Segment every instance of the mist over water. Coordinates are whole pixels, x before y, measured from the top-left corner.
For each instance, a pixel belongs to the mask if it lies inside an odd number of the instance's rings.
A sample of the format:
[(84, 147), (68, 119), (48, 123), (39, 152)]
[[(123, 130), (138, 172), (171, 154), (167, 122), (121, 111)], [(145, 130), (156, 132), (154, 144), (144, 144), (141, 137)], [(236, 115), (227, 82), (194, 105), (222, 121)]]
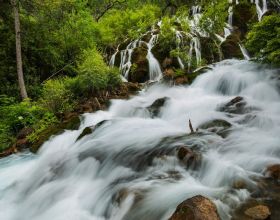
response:
[[(270, 70), (249, 61), (226, 60), (214, 65), (213, 69), (201, 75), (189, 86), (170, 87), (166, 85), (156, 84), (128, 100), (112, 100), (109, 110), (82, 115), (83, 121), (79, 130), (65, 132), (52, 138), (43, 145), (38, 155), (33, 155), (28, 153), (11, 156), (0, 160), (0, 219), (7, 220), (66, 220), (128, 220), (147, 219), (151, 220), (168, 219), (179, 203), (186, 199), (196, 195), (203, 195), (212, 199), (217, 206), (221, 219), (230, 219), (232, 209), (251, 196), (247, 189), (233, 189), (234, 182), (241, 180), (251, 187), (257, 187), (255, 179), (263, 175), (264, 169), (271, 164), (280, 163), (280, 107), (279, 82), (274, 78), (277, 70)], [(233, 125), (224, 137), (208, 130), (199, 129), (197, 133), (190, 135), (188, 124), (190, 118), (194, 128), (213, 119), (224, 119)], [(186, 145), (201, 154), (201, 165), (196, 169), (186, 169), (186, 165), (177, 159), (177, 148), (182, 145)], [(241, 95), (246, 103), (246, 110), (240, 114), (220, 111), (219, 107), (236, 97)], [(165, 102), (158, 115), (152, 115), (148, 108), (156, 99), (167, 97)], [(76, 141), (85, 127), (94, 125), (107, 119), (91, 134)]]

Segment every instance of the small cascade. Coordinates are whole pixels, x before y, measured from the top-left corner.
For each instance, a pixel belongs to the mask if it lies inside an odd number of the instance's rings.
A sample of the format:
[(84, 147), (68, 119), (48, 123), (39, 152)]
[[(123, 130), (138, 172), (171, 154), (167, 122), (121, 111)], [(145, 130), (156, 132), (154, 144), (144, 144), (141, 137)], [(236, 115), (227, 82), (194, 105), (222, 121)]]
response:
[(139, 45), (139, 39), (136, 40), (129, 43), (126, 49), (121, 51), (121, 57), (120, 68), (121, 74), (125, 77), (123, 78), (128, 79), (128, 75), (132, 64), (131, 62), (131, 58), (133, 50)]
[[(176, 31), (175, 34), (176, 32), (176, 42), (177, 50), (181, 49), (180, 48), (181, 42), (182, 44), (183, 37), (180, 31)], [(183, 63), (179, 55), (178, 54), (177, 59), (181, 69), (184, 69), (185, 68)]]
[(263, 16), (266, 11), (267, 13), (268, 8), (267, 7), (267, 2), (266, 0), (262, 0), (262, 5), (261, 5), (259, 0), (251, 0), (251, 3), (255, 3), (257, 11), (258, 16), (258, 20), (261, 21), (262, 17)]
[(228, 16), (228, 23), (229, 27), (231, 27), (232, 29), (233, 25), (233, 8), (231, 5), (228, 10), (229, 15)]
[(201, 62), (201, 46), (200, 41), (198, 37), (192, 37), (190, 44), (189, 57), (188, 67), (190, 70), (192, 58), (193, 52), (194, 49), (196, 57), (196, 62), (197, 66), (199, 66)]
[(109, 66), (112, 67), (115, 65), (115, 60), (116, 56), (119, 51), (119, 44), (115, 52), (111, 57), (110, 61), (109, 62)]
[(152, 49), (156, 43), (158, 38), (158, 35), (152, 34), (152, 36), (148, 43), (147, 44), (148, 49), (147, 56), (148, 57), (146, 57), (149, 63), (149, 79), (153, 81), (157, 81), (162, 78), (162, 73), (160, 65), (158, 61), (154, 56), (152, 52)]
[(240, 43), (239, 42), (239, 46), (242, 53), (244, 57), (244, 59), (249, 60), (250, 60), (250, 57), (248, 52), (244, 46)]

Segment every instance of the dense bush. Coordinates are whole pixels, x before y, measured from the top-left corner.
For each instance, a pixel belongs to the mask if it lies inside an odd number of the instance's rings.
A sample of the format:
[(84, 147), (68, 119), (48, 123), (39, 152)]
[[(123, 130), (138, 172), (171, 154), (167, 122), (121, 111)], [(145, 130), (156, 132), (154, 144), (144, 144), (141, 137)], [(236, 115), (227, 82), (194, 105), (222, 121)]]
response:
[(121, 43), (124, 39), (128, 38), (133, 39), (138, 38), (142, 34), (148, 31), (151, 27), (157, 21), (160, 16), (160, 8), (154, 5), (145, 4), (140, 7), (132, 9), (128, 8), (125, 10), (112, 10), (109, 12), (98, 22), (97, 27), (101, 35), (101, 44), (109, 45), (113, 45), (119, 43)]
[(53, 114), (49, 113), (46, 109), (35, 103), (30, 102), (28, 99), (23, 102), (19, 103), (15, 103), (13, 98), (11, 98), (4, 96), (0, 96), (0, 122), (1, 120), (0, 127), (0, 150), (7, 148), (14, 140), (16, 135), (22, 128), (27, 127), (31, 127), (40, 122), (44, 118), (48, 118), (52, 117), (54, 118)]
[(73, 95), (71, 91), (66, 88), (65, 81), (67, 81), (63, 78), (57, 78), (59, 79), (54, 79), (46, 81), (44, 84), (42, 91), (42, 95), (39, 101), (40, 104), (51, 112), (55, 114), (63, 113), (63, 112), (67, 111), (71, 111), (73, 108)]
[(246, 47), (252, 55), (253, 55), (259, 60), (268, 63), (273, 64), (280, 65), (280, 18), (279, 14), (274, 14), (276, 15), (265, 16), (262, 21), (254, 25), (250, 31), (247, 36)]
[(81, 57), (78, 66), (78, 76), (74, 79), (68, 83), (68, 88), (72, 91), (75, 96), (79, 96), (92, 95), (100, 90), (107, 89), (117, 86), (121, 83), (120, 75), (118, 69), (108, 67), (104, 61), (100, 53), (95, 49), (85, 50)]

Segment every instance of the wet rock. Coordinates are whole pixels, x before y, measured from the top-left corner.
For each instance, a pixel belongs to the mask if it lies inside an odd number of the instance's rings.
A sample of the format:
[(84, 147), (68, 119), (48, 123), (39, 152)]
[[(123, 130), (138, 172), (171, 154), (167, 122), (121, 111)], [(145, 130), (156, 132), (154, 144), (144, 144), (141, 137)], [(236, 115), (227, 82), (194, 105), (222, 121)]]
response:
[(85, 136), (86, 136), (90, 134), (92, 134), (93, 130), (92, 131), (92, 127), (88, 127), (84, 128), (82, 132), (78, 137), (76, 141), (77, 141), (84, 137)]
[(246, 108), (246, 103), (243, 97), (238, 96), (234, 98), (227, 103), (218, 107), (218, 109), (219, 111), (231, 113), (236, 114), (242, 114), (246, 113), (250, 111), (250, 109)]
[(29, 135), (34, 131), (34, 129), (29, 127), (24, 127), (26, 128), (21, 129), (17, 135), (17, 139), (23, 139), (27, 137)]
[(245, 213), (248, 216), (255, 220), (263, 220), (268, 219), (268, 218), (271, 214), (269, 208), (266, 206), (262, 205), (258, 205), (258, 206), (253, 207), (246, 210)]
[(265, 176), (271, 178), (272, 178), (277, 181), (280, 182), (280, 164), (273, 164), (275, 165), (268, 166), (265, 172)]
[[(233, 114), (243, 114), (258, 110), (260, 110), (259, 109), (253, 106), (247, 106), (247, 102), (245, 101), (243, 97), (239, 96), (237, 96), (228, 102), (219, 106), (218, 106), (217, 110), (223, 112), (225, 112)], [(253, 115), (247, 117), (247, 120), (251, 120), (255, 118), (255, 116)], [(244, 120), (246, 120), (245, 118)], [(251, 118), (248, 118), (249, 117)]]
[(189, 82), (189, 80), (187, 76), (179, 76), (174, 79), (174, 84), (177, 85), (182, 85), (190, 83)]
[(168, 97), (162, 97), (164, 98), (160, 98), (156, 100), (148, 107), (147, 108), (150, 113), (152, 117), (154, 117), (158, 116), (158, 115), (160, 111), (161, 107), (163, 107), (165, 104), (169, 99)]
[(210, 131), (208, 132), (213, 132), (219, 135), (224, 138), (228, 135), (229, 129), (232, 126), (231, 123), (228, 122), (224, 120), (220, 119), (214, 119), (214, 120), (207, 122), (198, 126), (198, 129), (202, 129)]
[(163, 68), (169, 68), (169, 70), (171, 66), (172, 68), (172, 59), (168, 57), (166, 57), (163, 62), (162, 65)]
[(217, 209), (214, 203), (209, 199), (200, 195), (196, 196), (186, 200), (179, 205), (177, 206), (176, 210), (173, 215), (168, 219), (170, 220), (220, 220), (220, 218), (218, 214)]
[(175, 77), (175, 72), (173, 68), (166, 68), (163, 73), (164, 78), (167, 79), (173, 79), (174, 75)]
[(242, 53), (239, 46), (240, 39), (239, 38), (237, 35), (231, 34), (233, 35), (228, 36), (226, 40), (221, 44), (221, 50), (223, 54), (224, 59), (228, 59), (237, 58), (242, 59), (243, 57)]
[(131, 60), (132, 58), (132, 63), (133, 63), (131, 67), (128, 79), (129, 81), (134, 82), (143, 83), (149, 79), (149, 66), (147, 58), (146, 59), (147, 53), (147, 49), (143, 47), (138, 47), (133, 50)]
[(178, 149), (177, 156), (180, 161), (186, 164), (188, 168), (190, 168), (188, 167), (194, 168), (200, 163), (201, 159), (201, 155), (188, 148), (187, 146), (180, 146)]
[(0, 154), (0, 158), (2, 158), (18, 152), (16, 146), (14, 145), (10, 147), (8, 147), (8, 148), (1, 151)]
[(240, 4), (235, 5), (233, 9), (233, 26), (238, 27), (241, 33), (241, 39), (243, 39), (248, 31), (248, 26), (249, 28), (250, 23), (259, 21), (258, 20), (258, 18), (255, 5), (248, 2), (242, 1), (244, 2), (240, 2)]
[(228, 122), (224, 120), (220, 119), (217, 119), (210, 121), (200, 125), (198, 128), (201, 129), (209, 129), (217, 127), (228, 128), (232, 127), (230, 126), (232, 125)]
[(235, 182), (234, 180), (232, 187), (235, 189), (245, 189), (246, 187), (247, 186), (245, 181), (243, 180), (236, 180)]

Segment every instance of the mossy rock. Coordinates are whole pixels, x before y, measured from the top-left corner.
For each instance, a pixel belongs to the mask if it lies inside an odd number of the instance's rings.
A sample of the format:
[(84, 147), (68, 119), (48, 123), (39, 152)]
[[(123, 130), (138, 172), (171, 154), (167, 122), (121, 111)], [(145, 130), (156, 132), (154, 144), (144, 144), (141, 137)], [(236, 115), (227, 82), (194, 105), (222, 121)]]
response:
[(242, 59), (243, 57), (243, 55), (240, 49), (239, 44), (240, 40), (238, 36), (234, 34), (233, 34), (229, 36), (228, 36), (226, 40), (221, 44), (221, 48), (223, 55), (224, 58), (226, 59), (237, 58)]
[(197, 128), (202, 129), (207, 129), (215, 127), (220, 127), (227, 128), (231, 127), (231, 123), (228, 122), (224, 120), (220, 119), (215, 119), (213, 120), (212, 120), (208, 122), (204, 123)]
[(240, 3), (234, 6), (233, 9), (233, 26), (234, 26), (238, 27), (241, 32), (241, 39), (243, 39), (248, 31), (248, 27), (251, 23), (255, 23), (258, 22), (258, 16), (256, 10), (255, 4), (253, 4), (249, 2), (240, 2)]
[(206, 63), (209, 64), (214, 63), (219, 61), (220, 59), (219, 51), (217, 47), (212, 39), (213, 38), (201, 37), (200, 40), (201, 45), (201, 49), (202, 59), (203, 59), (208, 62)]
[(39, 139), (36, 141), (32, 143), (29, 144), (31, 144), (30, 149), (31, 152), (36, 153), (44, 142), (46, 142), (51, 136), (60, 134), (64, 132), (64, 130), (76, 130), (79, 128), (81, 121), (80, 123), (80, 118), (77, 116), (75, 116), (66, 121), (59, 124), (56, 124), (49, 127), (43, 131), (39, 134)]
[(147, 81), (148, 79), (149, 81), (149, 64), (147, 58), (146, 59), (147, 53), (147, 49), (144, 47), (138, 47), (133, 50), (131, 59), (133, 64), (130, 70), (129, 76), (128, 80), (131, 82), (135, 82), (142, 83)]
[(82, 132), (78, 137), (76, 141), (77, 141), (83, 138), (83, 137), (93, 133), (93, 131), (91, 127), (87, 127), (85, 128), (84, 128)]

